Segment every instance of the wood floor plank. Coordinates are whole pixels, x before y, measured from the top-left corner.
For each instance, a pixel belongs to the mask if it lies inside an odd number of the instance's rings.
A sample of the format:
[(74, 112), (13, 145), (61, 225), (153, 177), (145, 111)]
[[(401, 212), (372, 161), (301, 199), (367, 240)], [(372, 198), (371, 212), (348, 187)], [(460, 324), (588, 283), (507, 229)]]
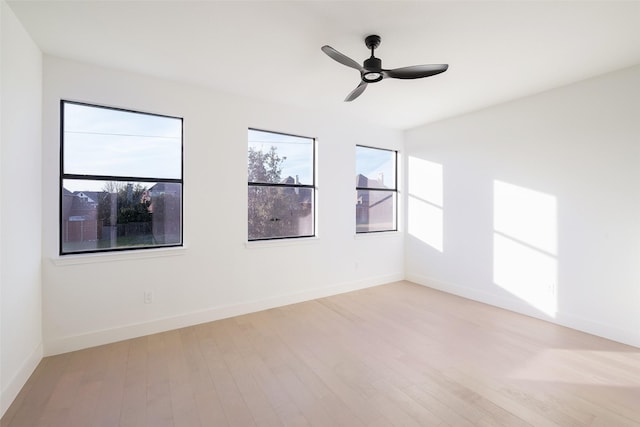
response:
[(248, 407), (235, 381), (224, 360), (227, 343), (222, 337), (224, 320), (210, 325), (203, 339), (200, 340), (200, 347), (208, 367), (208, 371), (221, 403), (229, 425), (238, 425), (249, 426), (255, 424)]
[(564, 426), (640, 426), (640, 349), (631, 347), (406, 282), (399, 282), (51, 357), (44, 358), (0, 421), (0, 427), (99, 427), (320, 426)]
[(108, 345), (97, 347), (95, 354), (95, 362), (96, 370), (86, 378), (89, 380), (100, 380), (102, 385), (92, 421), (92, 422), (85, 425), (95, 427), (108, 427), (118, 425), (121, 413), (125, 381), (125, 375), (131, 341), (124, 341)]
[[(306, 378), (305, 383), (312, 387), (317, 394), (318, 398), (325, 402), (333, 401), (337, 405), (331, 406), (332, 414), (335, 418), (336, 425), (351, 425), (356, 426), (361, 424), (360, 419), (370, 417), (372, 421), (376, 420), (375, 411), (370, 410), (364, 403), (361, 394), (349, 389), (336, 377), (335, 372), (322, 363), (316, 358), (317, 351), (307, 351), (306, 345), (295, 345), (296, 349), (291, 349), (299, 359), (303, 360), (306, 367), (304, 371), (296, 370), (302, 378)], [(285, 341), (292, 342), (297, 342), (298, 333), (294, 331), (303, 325), (306, 330), (310, 327), (309, 322), (299, 322), (295, 325), (290, 324), (286, 332), (281, 330), (267, 318), (262, 317), (255, 324), (256, 329), (261, 329), (265, 335), (276, 334), (273, 339), (281, 341), (284, 346)], [(273, 360), (271, 364), (292, 363), (295, 359), (281, 357)], [(318, 339), (312, 341), (320, 345), (321, 336), (311, 333), (309, 335)], [(313, 377), (322, 379), (322, 384), (308, 380)], [(286, 398), (292, 400), (291, 393), (287, 393)]]
[(223, 349), (223, 357), (227, 368), (233, 378), (254, 421), (258, 425), (279, 425), (280, 421), (273, 407), (262, 390), (257, 383), (253, 376), (249, 367), (250, 361), (247, 360), (247, 355), (250, 351), (245, 342), (241, 340), (242, 332), (237, 326), (233, 318), (222, 322), (223, 328), (219, 337), (222, 338), (219, 342)]
[(166, 350), (165, 339), (168, 333), (164, 333), (147, 336), (147, 388), (146, 392), (147, 422), (146, 426), (153, 427), (174, 427), (174, 422), (169, 371), (169, 352)]
[(127, 364), (125, 365), (123, 390), (122, 395), (120, 416), (118, 425), (122, 427), (138, 427), (147, 425), (147, 356), (147, 337), (132, 339), (128, 351)]
[(221, 402), (210, 375), (206, 361), (200, 349), (200, 336), (202, 336), (201, 330), (205, 330), (207, 326), (206, 324), (180, 330), (180, 335), (185, 351), (185, 357), (186, 369), (188, 377), (185, 379), (191, 386), (193, 390), (199, 422), (201, 426), (219, 425), (221, 426), (226, 425), (226, 419)]

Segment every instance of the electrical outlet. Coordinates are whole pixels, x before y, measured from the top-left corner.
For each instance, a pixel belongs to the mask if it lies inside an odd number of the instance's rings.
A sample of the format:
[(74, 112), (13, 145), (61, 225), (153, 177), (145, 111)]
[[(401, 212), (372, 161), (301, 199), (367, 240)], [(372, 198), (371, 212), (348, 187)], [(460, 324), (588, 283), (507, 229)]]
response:
[(144, 294), (144, 303), (147, 304), (151, 304), (153, 301), (153, 292), (151, 291), (145, 291)]

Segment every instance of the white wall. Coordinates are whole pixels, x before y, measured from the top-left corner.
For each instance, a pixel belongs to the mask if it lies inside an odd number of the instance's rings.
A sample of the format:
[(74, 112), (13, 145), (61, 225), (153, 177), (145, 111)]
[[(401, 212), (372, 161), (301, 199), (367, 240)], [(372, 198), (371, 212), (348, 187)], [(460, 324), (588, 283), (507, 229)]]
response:
[(0, 200), (0, 417), (5, 412), (42, 357), (41, 304), (41, 162), (41, 129), (42, 55), (4, 0), (0, 1), (1, 77), (0, 95), (1, 103)]
[[(338, 115), (309, 108), (289, 108), (211, 91), (206, 89), (44, 56), (43, 130), (44, 179), (43, 288), (43, 319), (45, 354), (52, 354), (321, 296), (396, 280), (403, 278), (403, 233), (355, 239), (355, 192), (354, 188), (355, 144), (363, 144), (398, 149), (402, 149), (402, 133), (364, 124), (347, 122)], [(182, 117), (184, 121), (184, 229), (185, 249), (112, 255), (58, 257), (59, 99), (73, 100)], [(248, 127), (316, 137), (318, 146), (318, 239), (246, 246), (246, 161)], [(144, 290), (154, 291), (154, 303), (144, 304)]]
[(405, 269), (407, 279), (453, 293), (552, 321), (640, 347), (640, 107), (640, 65), (559, 89), (409, 131), (405, 136), (409, 201)]

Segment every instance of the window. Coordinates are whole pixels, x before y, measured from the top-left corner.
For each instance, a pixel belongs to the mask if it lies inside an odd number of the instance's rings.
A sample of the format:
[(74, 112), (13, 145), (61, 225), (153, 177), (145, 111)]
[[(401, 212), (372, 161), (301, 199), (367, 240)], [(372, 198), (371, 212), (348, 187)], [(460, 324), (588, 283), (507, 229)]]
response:
[(315, 197), (315, 140), (311, 138), (257, 130), (249, 128), (248, 135), (248, 241), (304, 237), (311, 237), (315, 235), (314, 213)]
[(182, 119), (67, 101), (61, 101), (60, 245), (60, 255), (67, 254), (174, 246), (182, 246), (182, 192), (183, 188)]
[(391, 231), (397, 230), (397, 151), (360, 146), (356, 146), (356, 233)]

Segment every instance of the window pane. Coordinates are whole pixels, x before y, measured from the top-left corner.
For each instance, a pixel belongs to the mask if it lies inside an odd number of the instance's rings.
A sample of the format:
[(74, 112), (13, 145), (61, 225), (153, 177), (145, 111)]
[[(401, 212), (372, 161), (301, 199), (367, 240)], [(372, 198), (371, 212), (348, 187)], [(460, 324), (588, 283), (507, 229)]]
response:
[(299, 137), (250, 129), (248, 133), (248, 182), (263, 183), (281, 183), (313, 185), (314, 142), (312, 138)]
[(392, 231), (396, 229), (396, 220), (395, 216), (396, 210), (396, 191), (367, 190), (357, 190), (356, 211), (356, 233), (383, 231)]
[(72, 180), (64, 179), (63, 183), (62, 208), (62, 253), (73, 253), (108, 249), (173, 245), (181, 243), (181, 201), (182, 185), (175, 183), (163, 183), (127, 182), (87, 180)]
[(63, 135), (64, 159), (64, 173), (86, 175), (176, 179), (181, 179), (182, 145), (182, 123), (181, 119), (64, 102), (63, 106), (64, 110)]
[(356, 187), (371, 188), (383, 188), (396, 189), (396, 153), (395, 151), (356, 146)]
[(309, 236), (314, 235), (313, 225), (314, 199), (313, 188), (293, 188), (265, 186), (248, 186), (248, 234), (249, 240), (269, 239), (275, 238)]

